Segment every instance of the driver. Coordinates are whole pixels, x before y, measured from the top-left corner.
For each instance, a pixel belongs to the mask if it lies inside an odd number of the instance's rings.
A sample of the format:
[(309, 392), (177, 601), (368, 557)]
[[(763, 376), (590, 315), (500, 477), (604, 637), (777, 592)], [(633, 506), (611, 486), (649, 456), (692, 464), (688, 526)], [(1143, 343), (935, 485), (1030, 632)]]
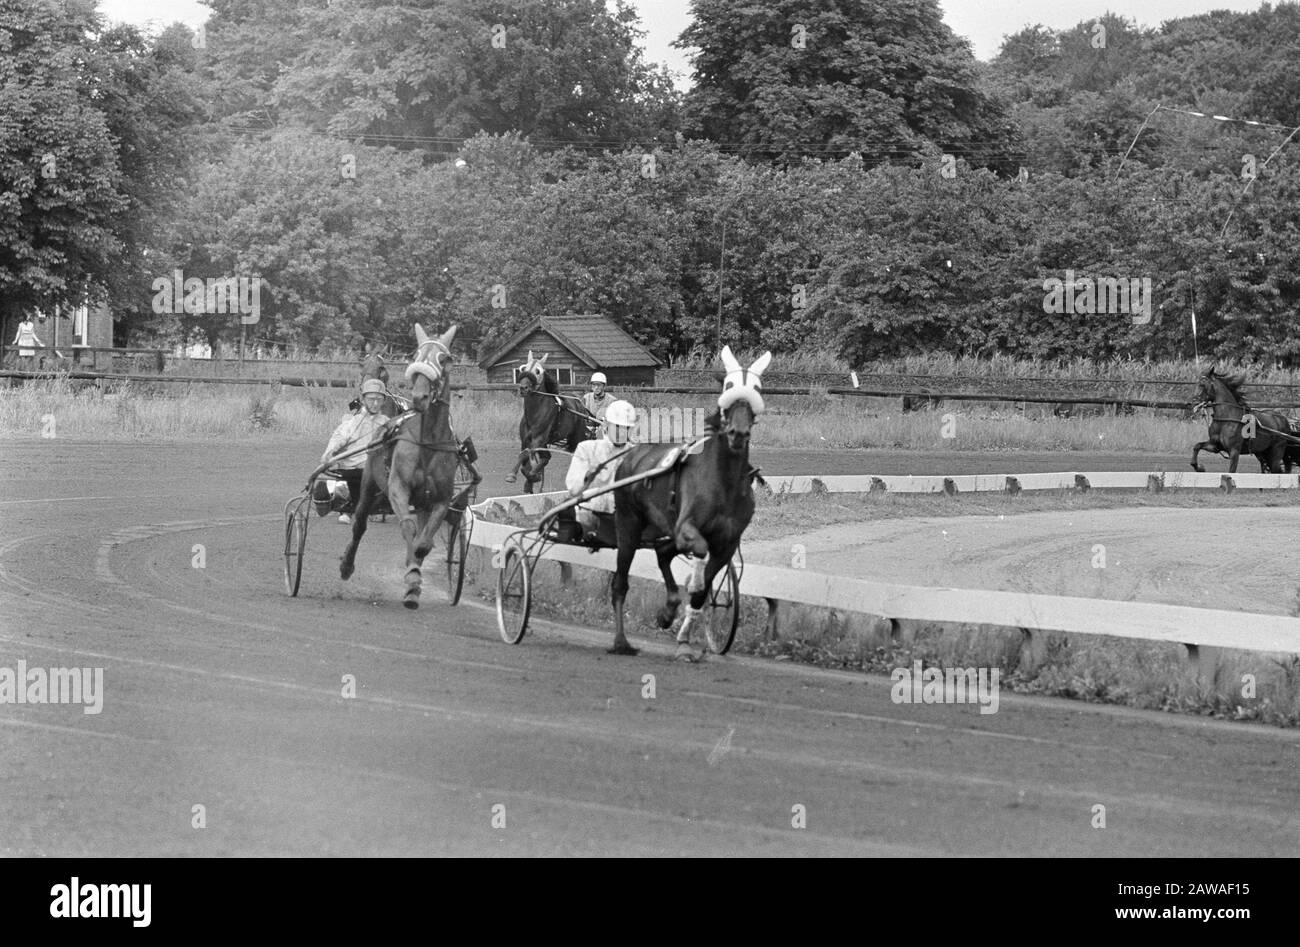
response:
[(607, 378), (603, 372), (595, 372), (590, 378), (591, 390), (583, 396), (583, 403), (585, 411), (595, 420), (588, 422), (588, 430), (593, 434), (603, 420), (609, 404), (613, 403), (613, 399), (608, 397), (606, 389), (607, 385)]
[(380, 413), (387, 394), (385, 384), (377, 379), (367, 379), (361, 386), (362, 411), (345, 418), (333, 432), (320, 462), (324, 463), (341, 454), (351, 454), (340, 459), (336, 465), (344, 487), (340, 487), (338, 481), (328, 482), (322, 479), (317, 480), (313, 497), (318, 514), (323, 516), (338, 504), (343, 505), (338, 521), (348, 524), (360, 491), (364, 467), (368, 454), (363, 450), (384, 433), (389, 419)]
[[(578, 496), (590, 487), (607, 486), (615, 480), (618, 460), (605, 463), (631, 445), (637, 421), (637, 411), (628, 401), (616, 400), (606, 405), (600, 438), (579, 443), (572, 459), (565, 482), (571, 496)], [(614, 497), (611, 491), (592, 498), (576, 509), (576, 518), (586, 532), (596, 532), (599, 513), (612, 514), (614, 510)]]

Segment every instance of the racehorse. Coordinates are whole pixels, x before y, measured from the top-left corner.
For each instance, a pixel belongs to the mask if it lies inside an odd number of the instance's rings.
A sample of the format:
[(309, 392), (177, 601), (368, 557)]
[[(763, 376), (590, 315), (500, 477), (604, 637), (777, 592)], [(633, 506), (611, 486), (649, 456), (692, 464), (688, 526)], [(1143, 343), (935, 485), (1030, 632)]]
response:
[[(1198, 407), (1211, 407), (1212, 413), (1207, 439), (1193, 445), (1191, 465), (1197, 471), (1205, 470), (1198, 462), (1198, 454), (1202, 449), (1228, 453), (1230, 473), (1236, 472), (1241, 453), (1253, 453), (1259, 460), (1262, 472), (1290, 472), (1291, 458), (1287, 457), (1287, 448), (1292, 442), (1284, 435), (1292, 430), (1285, 416), (1270, 411), (1252, 411), (1241, 394), (1244, 375), (1219, 375), (1213, 365), (1203, 371), (1197, 391)], [(1243, 429), (1248, 425), (1244, 417), (1248, 412), (1254, 419), (1254, 437), (1243, 437)]]
[(406, 370), (406, 378), (412, 382), (413, 411), (399, 417), (382, 445), (368, 454), (352, 526), (352, 536), (341, 559), (340, 574), (345, 581), (353, 574), (356, 549), (367, 528), (367, 518), (381, 493), (386, 493), (407, 545), (406, 589), (402, 603), (409, 609), (418, 608), (421, 588), (420, 565), (432, 547), (434, 538), (454, 497), (454, 482), (459, 460), (459, 445), (450, 426), (448, 389), (450, 348), (458, 327), (452, 326), (441, 337), (429, 337), (418, 323), (414, 329), (419, 345), (415, 359)]
[[(389, 374), (380, 355), (372, 351), (368, 351), (361, 361), (361, 381), (376, 379), (384, 383), (386, 390), (389, 380)], [(381, 408), (381, 413), (390, 418), (395, 417), (403, 410), (389, 390)]]
[[(649, 526), (668, 539), (654, 547), (668, 596), (656, 616), (660, 628), (671, 628), (682, 598), (670, 567), (675, 554), (688, 553), (696, 557), (693, 572), (686, 586), (691, 596), (677, 637), (677, 658), (693, 661), (699, 658), (690, 645), (690, 626), (700, 616), (715, 577), (731, 560), (755, 509), (752, 481), (758, 471), (749, 464), (750, 429), (764, 409), (760, 376), (772, 359), (767, 351), (746, 370), (725, 346), (720, 357), (726, 369), (717, 409), (705, 423), (713, 432), (700, 447), (687, 450), (668, 444), (636, 445), (623, 455), (616, 476), (621, 479), (663, 466), (664, 474), (618, 488), (615, 492), (615, 520), (618, 544), (616, 571), (610, 591), (616, 626), (612, 654), (637, 654), (626, 638), (624, 627), (624, 603), (628, 586), (628, 572), (644, 530)], [(667, 456), (677, 450), (676, 460)]]
[(573, 404), (577, 399), (560, 394), (557, 377), (544, 368), (549, 352), (536, 359), (530, 349), (527, 360), (520, 370), (518, 390), (525, 403), (519, 429), (521, 449), (515, 466), (506, 482), (514, 483), (522, 469), (525, 480), (524, 493), (532, 493), (535, 483), (541, 480), (552, 453), (543, 448), (553, 445), (572, 453), (580, 442), (589, 438), (587, 425), (590, 418), (585, 410)]

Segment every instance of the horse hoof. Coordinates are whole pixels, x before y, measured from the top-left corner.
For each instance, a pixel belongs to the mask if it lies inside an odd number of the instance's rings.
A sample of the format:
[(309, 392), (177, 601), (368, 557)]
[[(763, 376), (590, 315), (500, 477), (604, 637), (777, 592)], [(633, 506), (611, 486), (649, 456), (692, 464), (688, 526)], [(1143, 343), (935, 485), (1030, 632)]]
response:
[(419, 608), (419, 600), (414, 598), (407, 598), (403, 600), (403, 606), (408, 609), (414, 610)]
[(673, 624), (676, 618), (677, 610), (676, 606), (669, 608), (665, 606), (656, 613), (656, 621), (659, 628), (664, 629), (670, 628)]
[(354, 571), (354, 565), (347, 562), (342, 562), (340, 566), (340, 573), (341, 579), (345, 581), (350, 578)]
[(619, 655), (634, 656), (639, 654), (639, 649), (633, 647), (625, 641), (617, 642), (606, 652), (612, 655)]
[(509, 483), (513, 483), (517, 482), (517, 476), (513, 474), (505, 476), (505, 482)]
[(700, 659), (700, 653), (695, 651), (687, 642), (679, 642), (675, 655), (675, 660), (690, 663), (697, 663)]

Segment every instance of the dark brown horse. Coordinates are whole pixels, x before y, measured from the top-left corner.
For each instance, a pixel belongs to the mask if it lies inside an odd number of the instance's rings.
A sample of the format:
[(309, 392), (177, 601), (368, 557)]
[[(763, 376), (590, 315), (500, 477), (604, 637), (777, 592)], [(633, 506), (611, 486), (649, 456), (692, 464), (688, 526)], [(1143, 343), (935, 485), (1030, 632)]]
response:
[(530, 349), (527, 361), (520, 371), (518, 390), (524, 402), (519, 430), (521, 450), (514, 468), (506, 481), (513, 484), (522, 470), (525, 480), (524, 493), (534, 493), (534, 485), (541, 480), (552, 454), (543, 448), (554, 446), (572, 453), (580, 442), (589, 438), (587, 426), (588, 416), (578, 399), (560, 394), (558, 381), (554, 374), (544, 368), (549, 352), (536, 359)]
[(368, 455), (352, 526), (352, 536), (341, 560), (340, 573), (344, 581), (354, 573), (356, 549), (366, 530), (367, 519), (379, 495), (385, 491), (392, 509), (396, 513), (407, 548), (405, 608), (418, 608), (421, 586), (420, 568), (453, 499), (459, 447), (450, 425), (448, 387), (450, 348), (458, 327), (453, 326), (439, 338), (430, 338), (418, 323), (414, 329), (420, 347), (406, 374), (412, 381), (413, 412), (403, 416), (384, 444)]
[[(1193, 445), (1191, 464), (1197, 472), (1205, 469), (1197, 462), (1200, 450), (1210, 450), (1229, 455), (1229, 473), (1236, 472), (1241, 453), (1254, 454), (1259, 460), (1262, 472), (1290, 472), (1291, 458), (1287, 457), (1287, 448), (1293, 443), (1283, 434), (1291, 432), (1286, 416), (1268, 411), (1252, 411), (1240, 392), (1245, 378), (1241, 375), (1221, 375), (1212, 366), (1203, 371), (1197, 391), (1198, 406), (1212, 409), (1207, 439)], [(1251, 421), (1245, 419), (1248, 413), (1253, 418), (1254, 436), (1247, 438)]]
[[(671, 627), (682, 599), (670, 566), (677, 553), (687, 553), (697, 558), (687, 587), (691, 597), (677, 637), (677, 658), (694, 661), (699, 657), (690, 644), (690, 627), (701, 614), (716, 575), (730, 563), (756, 507), (751, 483), (755, 472), (748, 459), (751, 428), (763, 409), (761, 374), (772, 358), (767, 352), (748, 369), (741, 367), (727, 346), (720, 355), (727, 370), (718, 409), (709, 426), (715, 431), (699, 451), (665, 467), (663, 475), (621, 487), (615, 493), (615, 517), (618, 541), (617, 567), (610, 591), (616, 626), (612, 654), (636, 654), (624, 631), (624, 606), (631, 563), (646, 527), (668, 538), (655, 549), (666, 590), (666, 602), (656, 615), (660, 628)], [(621, 479), (662, 466), (674, 445), (654, 444), (634, 446), (621, 460), (616, 476)]]

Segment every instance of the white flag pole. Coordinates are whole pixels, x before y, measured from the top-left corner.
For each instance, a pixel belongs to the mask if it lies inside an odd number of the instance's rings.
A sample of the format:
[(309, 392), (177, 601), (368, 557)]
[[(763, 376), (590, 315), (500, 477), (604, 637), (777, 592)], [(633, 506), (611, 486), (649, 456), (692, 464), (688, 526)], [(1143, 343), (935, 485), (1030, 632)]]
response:
[(1195, 364), (1199, 372), (1199, 352), (1197, 338), (1197, 331), (1195, 311), (1191, 310), (1191, 324), (1193, 336)]

